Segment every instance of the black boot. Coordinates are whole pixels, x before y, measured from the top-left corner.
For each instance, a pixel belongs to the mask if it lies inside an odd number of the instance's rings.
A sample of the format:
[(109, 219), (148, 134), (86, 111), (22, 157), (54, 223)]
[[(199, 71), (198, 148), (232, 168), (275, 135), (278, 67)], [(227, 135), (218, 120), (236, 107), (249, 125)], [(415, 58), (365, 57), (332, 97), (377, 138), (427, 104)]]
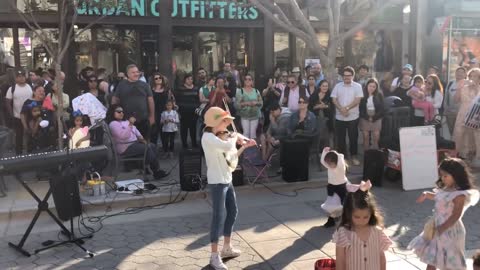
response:
[(335, 220), (334, 218), (330, 217), (329, 216), (328, 220), (323, 226), (326, 228), (334, 227), (336, 225)]

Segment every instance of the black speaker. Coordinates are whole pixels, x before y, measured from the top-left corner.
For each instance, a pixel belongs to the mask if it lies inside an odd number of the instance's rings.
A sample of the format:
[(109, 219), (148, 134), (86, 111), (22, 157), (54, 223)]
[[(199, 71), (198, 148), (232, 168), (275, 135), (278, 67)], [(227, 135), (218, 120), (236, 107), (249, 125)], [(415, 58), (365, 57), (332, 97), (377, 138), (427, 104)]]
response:
[(290, 182), (307, 181), (309, 177), (309, 163), (310, 141), (303, 139), (286, 139), (281, 142), (281, 155), (282, 177), (286, 182)]
[(236, 170), (233, 172), (232, 173), (232, 182), (233, 186), (239, 186), (244, 185), (244, 177), (243, 170), (241, 166), (237, 166)]
[(387, 157), (386, 153), (380, 150), (371, 149), (364, 152), (363, 179), (367, 180), (368, 178), (371, 182), (373, 186), (382, 186), (383, 176)]
[(55, 173), (50, 180), (50, 184), (52, 191), (52, 195), (57, 212), (58, 216), (61, 220), (66, 221), (70, 220), (70, 218), (80, 216), (82, 212), (82, 207), (79, 192), (79, 188), (76, 175), (73, 172), (73, 170), (68, 170), (68, 169), (59, 173)]
[(202, 181), (201, 179), (202, 159), (202, 153), (200, 150), (192, 149), (185, 149), (180, 152), (179, 159), (179, 170), (180, 184), (181, 190), (186, 191), (196, 191), (200, 190)]

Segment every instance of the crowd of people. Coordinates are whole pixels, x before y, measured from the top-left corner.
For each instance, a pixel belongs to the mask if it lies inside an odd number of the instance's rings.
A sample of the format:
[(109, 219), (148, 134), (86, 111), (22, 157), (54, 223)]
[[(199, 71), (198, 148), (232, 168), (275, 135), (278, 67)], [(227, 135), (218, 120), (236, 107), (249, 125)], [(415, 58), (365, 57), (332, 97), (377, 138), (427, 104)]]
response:
[[(442, 121), (448, 127), (460, 156), (475, 166), (480, 166), (480, 130), (464, 124), (480, 93), (480, 68), (458, 67), (455, 78), (446, 84), (438, 76), (438, 68), (432, 66), (424, 78), (421, 74), (414, 75), (413, 65), (405, 64), (399, 77), (394, 77), (388, 72), (379, 80), (369, 77), (369, 67), (365, 65), (360, 66), (357, 73), (353, 67), (344, 67), (333, 85), (331, 81), (326, 80), (320, 64), (306, 67), (303, 75), (298, 67), (291, 71), (277, 71), (274, 77), (269, 79), (265, 89), (255, 88), (253, 75), (235, 70), (230, 63), (225, 63), (221, 72), (209, 75), (202, 67), (194, 74), (186, 74), (171, 86), (166, 75), (156, 72), (147, 77), (134, 65), (127, 66), (125, 71), (107, 77), (105, 69), (84, 68), (78, 76), (79, 92), (74, 95), (65, 90), (60, 99), (53, 70), (39, 72), (16, 70), (14, 83), (3, 89), (7, 121), (16, 132), (17, 153), (36, 151), (56, 145), (56, 112), (61, 107), (62, 117), (68, 127), (74, 127), (70, 121), (73, 111), (80, 111), (86, 118), (86, 125), (106, 118), (107, 110), (117, 103), (123, 109), (126, 119), (135, 118), (135, 126), (143, 137), (155, 145), (162, 145), (166, 156), (173, 156), (175, 135), (179, 131), (182, 148), (197, 148), (204, 125), (203, 116), (207, 108), (215, 106), (229, 110), (244, 135), (258, 141), (262, 149), (262, 156), (265, 160), (281, 143), (283, 139), (296, 136), (310, 136), (317, 149), (335, 145), (335, 149), (346, 156), (348, 164), (360, 165), (358, 145), (359, 133), (363, 136), (363, 150), (378, 148), (386, 109), (385, 97), (397, 96), (401, 105), (410, 107), (412, 112), (412, 125), (441, 125)], [(59, 76), (60, 81), (66, 80), (63, 71)]]

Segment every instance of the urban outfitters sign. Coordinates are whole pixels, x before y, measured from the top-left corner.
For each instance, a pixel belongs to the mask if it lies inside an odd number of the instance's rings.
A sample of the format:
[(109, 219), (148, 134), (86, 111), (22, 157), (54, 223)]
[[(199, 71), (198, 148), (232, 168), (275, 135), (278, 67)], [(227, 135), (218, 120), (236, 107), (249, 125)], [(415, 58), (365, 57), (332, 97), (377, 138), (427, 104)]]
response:
[(160, 1), (173, 1), (173, 6), (172, 17), (177, 18), (218, 19), (245, 20), (256, 20), (259, 16), (259, 12), (255, 7), (236, 2), (222, 1), (194, 0), (116, 0), (119, 2), (114, 6), (110, 7), (101, 7), (102, 0), (94, 0), (95, 5), (91, 5), (81, 1), (78, 6), (77, 11), (79, 15), (117, 16), (145, 17), (150, 16), (158, 17), (160, 13), (159, 10), (163, 7)]

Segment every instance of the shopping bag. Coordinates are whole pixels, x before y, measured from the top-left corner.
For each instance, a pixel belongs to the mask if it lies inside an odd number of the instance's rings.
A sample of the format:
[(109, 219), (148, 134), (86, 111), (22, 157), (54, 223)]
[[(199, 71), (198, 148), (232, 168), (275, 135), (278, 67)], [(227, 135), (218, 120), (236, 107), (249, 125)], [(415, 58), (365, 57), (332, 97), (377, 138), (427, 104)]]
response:
[(341, 216), (341, 215), (343, 208), (340, 198), (335, 192), (333, 196), (327, 196), (327, 198), (323, 204), (321, 206), (322, 209), (330, 215), (328, 216), (336, 217)]
[(320, 259), (316, 261), (314, 270), (335, 270), (336, 268), (336, 263), (335, 259), (327, 258), (329, 259)]
[(429, 218), (425, 225), (424, 224), (423, 237), (424, 239), (429, 241), (432, 240), (435, 234), (435, 220), (433, 216), (431, 217), (429, 217)]

